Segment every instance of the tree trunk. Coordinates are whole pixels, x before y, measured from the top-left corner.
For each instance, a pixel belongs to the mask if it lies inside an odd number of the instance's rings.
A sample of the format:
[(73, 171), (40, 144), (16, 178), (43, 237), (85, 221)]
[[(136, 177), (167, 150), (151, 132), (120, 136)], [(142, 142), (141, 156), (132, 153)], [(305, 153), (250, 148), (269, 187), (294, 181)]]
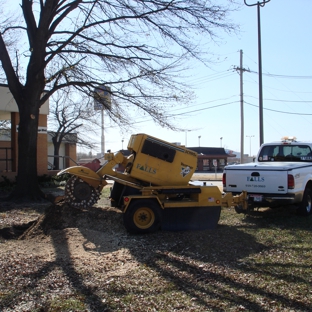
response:
[(55, 170), (59, 170), (59, 153), (60, 145), (61, 143), (57, 140), (57, 136), (55, 137), (53, 137), (52, 140), (54, 147), (54, 156), (53, 167), (54, 165), (53, 169)]
[(25, 102), (23, 105), (19, 105), (20, 121), (18, 128), (18, 161), (17, 184), (9, 198), (14, 199), (20, 199), (35, 200), (42, 199), (44, 195), (39, 186), (37, 172), (37, 140), (38, 130), (39, 108), (39, 101), (32, 101), (30, 102)]

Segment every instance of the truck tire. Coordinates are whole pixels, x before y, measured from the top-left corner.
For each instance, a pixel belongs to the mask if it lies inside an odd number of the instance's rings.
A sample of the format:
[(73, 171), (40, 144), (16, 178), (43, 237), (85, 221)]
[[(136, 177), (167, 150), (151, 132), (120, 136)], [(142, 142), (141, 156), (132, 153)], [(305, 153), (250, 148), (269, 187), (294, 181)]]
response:
[(100, 196), (100, 192), (96, 189), (78, 177), (73, 175), (67, 182), (65, 188), (65, 200), (70, 206), (74, 208), (85, 209), (94, 205), (98, 200)]
[(156, 201), (152, 200), (136, 200), (130, 204), (123, 216), (124, 221), (124, 225), (126, 229), (129, 233), (141, 234), (154, 232), (160, 229), (161, 224), (162, 216), (162, 211), (159, 205)]
[(298, 213), (299, 214), (303, 216), (307, 216), (311, 214), (312, 212), (312, 191), (311, 189), (307, 187), (304, 192), (303, 198), (302, 201), (299, 206), (297, 211)]

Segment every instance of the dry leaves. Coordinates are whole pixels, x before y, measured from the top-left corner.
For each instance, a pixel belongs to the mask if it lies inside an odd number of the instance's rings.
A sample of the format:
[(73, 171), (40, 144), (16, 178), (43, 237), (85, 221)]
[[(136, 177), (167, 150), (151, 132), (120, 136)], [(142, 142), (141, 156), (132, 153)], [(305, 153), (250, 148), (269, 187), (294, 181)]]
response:
[[(15, 311), (177, 311), (310, 311), (312, 292), (312, 246), (311, 239), (312, 219), (297, 217), (292, 209), (281, 211), (264, 210), (248, 216), (238, 215), (231, 209), (223, 209), (219, 227), (215, 230), (184, 232), (168, 232), (162, 231), (149, 235), (128, 235), (123, 227), (121, 214), (107, 206), (107, 202), (103, 200), (97, 207), (87, 211), (74, 211), (67, 207), (57, 207), (46, 209), (50, 219), (33, 228), (22, 240), (0, 238), (0, 310), (4, 312)], [(0, 228), (28, 223), (41, 214), (38, 209), (26, 211), (19, 208), (0, 213)]]

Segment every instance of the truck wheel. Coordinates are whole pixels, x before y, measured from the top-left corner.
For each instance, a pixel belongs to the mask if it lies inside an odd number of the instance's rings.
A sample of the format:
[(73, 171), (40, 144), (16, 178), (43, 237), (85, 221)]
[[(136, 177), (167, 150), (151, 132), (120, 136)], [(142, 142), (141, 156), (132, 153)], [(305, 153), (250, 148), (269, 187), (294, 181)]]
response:
[(124, 225), (127, 231), (131, 233), (141, 233), (139, 234), (155, 232), (160, 228), (162, 216), (162, 212), (160, 206), (153, 200), (136, 200), (130, 204), (123, 217), (124, 219)]
[(304, 193), (302, 201), (299, 206), (297, 211), (298, 213), (299, 214), (303, 216), (307, 216), (311, 214), (312, 210), (312, 193), (311, 189), (307, 187), (304, 192)]
[(100, 192), (78, 177), (73, 175), (66, 184), (65, 189), (65, 200), (71, 207), (83, 209), (93, 206), (98, 200), (100, 196)]

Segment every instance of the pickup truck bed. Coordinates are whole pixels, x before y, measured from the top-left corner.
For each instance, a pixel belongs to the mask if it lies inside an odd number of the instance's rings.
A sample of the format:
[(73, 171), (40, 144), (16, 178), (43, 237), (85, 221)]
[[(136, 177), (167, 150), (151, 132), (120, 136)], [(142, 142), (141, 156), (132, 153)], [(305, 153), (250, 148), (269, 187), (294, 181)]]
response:
[[(276, 207), (288, 205), (298, 205), (298, 212), (304, 215), (311, 215), (312, 189), (312, 158), (311, 154), (312, 147), (312, 143), (302, 143), (294, 140), (263, 144), (259, 151), (255, 162), (246, 164), (226, 166), (223, 175), (223, 190), (235, 194), (240, 194), (243, 190), (248, 192), (248, 198), (249, 208), (260, 207)], [(289, 156), (289, 154), (294, 155), (296, 156)], [(287, 154), (288, 156), (281, 156)]]

